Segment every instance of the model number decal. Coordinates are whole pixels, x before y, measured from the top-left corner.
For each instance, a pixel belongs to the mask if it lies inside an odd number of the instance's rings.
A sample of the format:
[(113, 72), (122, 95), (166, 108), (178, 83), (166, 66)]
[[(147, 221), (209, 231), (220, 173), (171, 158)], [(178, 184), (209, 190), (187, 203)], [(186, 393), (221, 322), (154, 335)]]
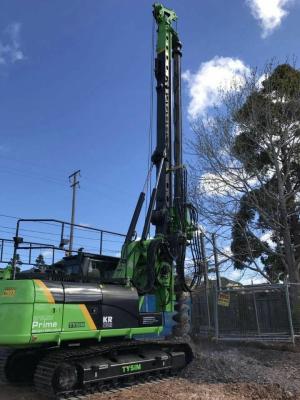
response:
[(16, 294), (16, 289), (14, 288), (4, 288), (3, 293), (2, 291), (2, 296), (5, 297), (14, 297)]
[(69, 322), (69, 328), (73, 329), (76, 328), (84, 328), (86, 324), (84, 323), (86, 322)]

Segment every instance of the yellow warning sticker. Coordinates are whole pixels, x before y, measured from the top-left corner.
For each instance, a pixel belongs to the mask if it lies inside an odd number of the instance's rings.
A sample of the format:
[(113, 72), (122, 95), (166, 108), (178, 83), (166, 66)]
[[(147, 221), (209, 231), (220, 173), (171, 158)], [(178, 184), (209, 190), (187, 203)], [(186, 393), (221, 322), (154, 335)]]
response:
[(230, 293), (222, 292), (220, 294), (219, 292), (218, 301), (218, 305), (220, 305), (225, 307), (229, 307), (230, 303)]

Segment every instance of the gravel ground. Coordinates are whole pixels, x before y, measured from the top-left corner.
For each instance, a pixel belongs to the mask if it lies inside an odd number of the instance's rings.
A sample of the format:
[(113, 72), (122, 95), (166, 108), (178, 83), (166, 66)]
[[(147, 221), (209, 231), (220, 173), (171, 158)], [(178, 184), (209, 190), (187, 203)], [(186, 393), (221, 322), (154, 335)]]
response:
[(265, 347), (244, 346), (220, 345), (206, 344), (203, 343), (195, 347), (195, 351), (196, 357), (193, 363), (185, 369), (182, 376), (194, 383), (223, 383), (227, 384), (240, 383), (254, 383), (264, 385), (279, 385), (279, 387), (300, 397), (300, 348), (287, 348)]
[[(192, 364), (186, 368), (180, 377), (163, 382), (144, 385), (128, 389), (112, 394), (101, 394), (90, 396), (88, 400), (203, 400), (259, 400), (263, 399), (270, 400), (300, 400), (300, 349), (261, 348), (250, 346), (214, 345), (200, 342), (195, 348), (196, 357)], [(35, 393), (33, 388), (15, 387), (2, 384), (0, 388), (0, 400), (44, 400)]]

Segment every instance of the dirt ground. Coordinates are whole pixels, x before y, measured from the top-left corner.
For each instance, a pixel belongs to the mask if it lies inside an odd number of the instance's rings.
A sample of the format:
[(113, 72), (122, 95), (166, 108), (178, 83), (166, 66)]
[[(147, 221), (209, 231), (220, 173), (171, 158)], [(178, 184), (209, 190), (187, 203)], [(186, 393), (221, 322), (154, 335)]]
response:
[[(295, 349), (259, 347), (255, 346), (239, 346), (219, 344), (210, 344), (202, 342), (195, 346), (196, 359), (183, 371), (180, 377), (157, 383), (153, 383), (123, 390), (112, 394), (105, 394), (91, 395), (88, 400), (217, 400), (289, 400), (300, 399), (300, 347)], [(0, 384), (0, 400), (44, 400), (35, 393), (33, 388), (15, 387), (4, 384)]]

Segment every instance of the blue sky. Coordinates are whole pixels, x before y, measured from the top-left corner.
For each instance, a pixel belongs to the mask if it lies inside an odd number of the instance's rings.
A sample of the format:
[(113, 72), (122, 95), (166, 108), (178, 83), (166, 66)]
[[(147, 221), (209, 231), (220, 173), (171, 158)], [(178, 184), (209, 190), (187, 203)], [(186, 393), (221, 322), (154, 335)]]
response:
[[(81, 187), (78, 193), (77, 222), (122, 232), (126, 231), (138, 194), (142, 187), (146, 173), (148, 150), (152, 13), (152, 0), (94, 0), (84, 1), (72, 0), (40, 2), (36, 0), (2, 0), (0, 18), (0, 175), (2, 189), (0, 215), (55, 218), (66, 220), (70, 218), (71, 191), (68, 184), (68, 177), (75, 169), (82, 169)], [(300, 2), (296, 0), (212, 0), (208, 1), (188, 0), (167, 1), (165, 5), (175, 9), (179, 17), (178, 29), (183, 45), (183, 70), (185, 74), (183, 97), (185, 135), (190, 135), (190, 119), (204, 112), (215, 98), (216, 84), (229, 74), (239, 73), (249, 67), (263, 67), (264, 63), (274, 57), (284, 62), (287, 57), (299, 56), (300, 18)], [(14, 220), (0, 216), (0, 236), (9, 237)], [(216, 72), (215, 82), (210, 81), (211, 71)]]

